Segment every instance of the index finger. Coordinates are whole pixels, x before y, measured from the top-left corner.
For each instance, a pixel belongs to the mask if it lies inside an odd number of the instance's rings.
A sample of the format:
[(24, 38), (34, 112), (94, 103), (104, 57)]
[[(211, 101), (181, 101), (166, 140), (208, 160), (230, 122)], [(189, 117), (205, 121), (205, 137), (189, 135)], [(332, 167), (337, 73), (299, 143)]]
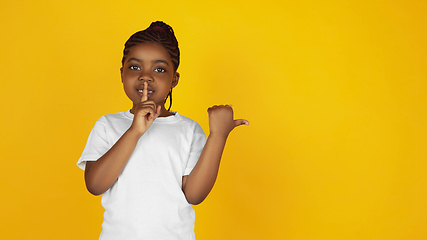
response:
[(141, 98), (141, 102), (144, 102), (148, 100), (148, 92), (147, 87), (148, 89), (148, 83), (146, 82), (144, 82), (143, 90)]

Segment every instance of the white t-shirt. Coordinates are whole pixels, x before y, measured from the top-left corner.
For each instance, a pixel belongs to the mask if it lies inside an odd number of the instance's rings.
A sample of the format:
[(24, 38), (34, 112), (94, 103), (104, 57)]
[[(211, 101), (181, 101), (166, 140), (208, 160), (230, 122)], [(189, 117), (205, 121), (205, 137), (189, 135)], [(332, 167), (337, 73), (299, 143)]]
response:
[[(197, 161), (206, 142), (206, 137), (202, 129), (195, 121), (175, 113), (175, 115), (155, 119), (152, 125), (139, 140), (135, 149), (118, 179), (109, 190), (103, 194), (101, 202), (105, 210), (100, 239), (104, 240), (115, 239), (145, 239), (195, 240), (194, 228), (195, 214), (191, 206), (187, 201), (182, 190), (182, 176), (190, 174)], [(130, 126), (133, 120), (133, 115), (128, 111), (103, 116), (96, 122), (88, 139), (87, 144), (77, 164), (81, 169), (85, 168), (86, 161), (95, 161), (108, 151)]]

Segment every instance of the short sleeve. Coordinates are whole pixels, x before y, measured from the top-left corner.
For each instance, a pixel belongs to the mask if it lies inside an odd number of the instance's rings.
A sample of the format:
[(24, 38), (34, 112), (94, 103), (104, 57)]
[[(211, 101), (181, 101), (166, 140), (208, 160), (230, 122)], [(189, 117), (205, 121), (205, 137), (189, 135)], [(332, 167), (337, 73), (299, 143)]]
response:
[(184, 175), (189, 175), (196, 164), (206, 143), (206, 136), (203, 130), (200, 126), (200, 125), (196, 123), (194, 129), (193, 137), (192, 140), (191, 144), (189, 157), (186, 168), (184, 172)]
[(85, 170), (86, 162), (89, 161), (95, 161), (105, 154), (109, 149), (109, 145), (106, 132), (106, 126), (101, 117), (96, 123), (89, 136), (85, 147), (82, 154), (77, 163), (77, 166), (83, 170)]

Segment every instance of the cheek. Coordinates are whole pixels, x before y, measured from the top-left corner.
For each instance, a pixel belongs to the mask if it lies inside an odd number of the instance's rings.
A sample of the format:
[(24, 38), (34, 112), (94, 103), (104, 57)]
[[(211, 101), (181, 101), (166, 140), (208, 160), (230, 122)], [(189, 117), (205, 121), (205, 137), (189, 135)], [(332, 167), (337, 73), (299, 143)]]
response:
[(132, 81), (127, 80), (129, 79), (123, 78), (125, 79), (122, 79), (123, 88), (127, 91), (133, 89), (135, 87)]
[(122, 82), (126, 84), (131, 84), (135, 83), (138, 79), (138, 77), (139, 75), (135, 73), (126, 73), (122, 74)]

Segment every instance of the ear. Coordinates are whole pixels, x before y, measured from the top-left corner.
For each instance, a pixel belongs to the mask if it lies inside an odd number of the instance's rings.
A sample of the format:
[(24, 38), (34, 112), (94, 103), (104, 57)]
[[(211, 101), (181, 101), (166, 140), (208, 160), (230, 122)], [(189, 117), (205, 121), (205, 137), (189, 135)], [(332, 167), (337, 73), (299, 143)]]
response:
[(181, 75), (177, 72), (176, 71), (173, 77), (172, 84), (171, 88), (173, 88), (177, 85), (179, 81), (180, 76)]
[(121, 77), (121, 81), (123, 84), (123, 67), (120, 68)]

